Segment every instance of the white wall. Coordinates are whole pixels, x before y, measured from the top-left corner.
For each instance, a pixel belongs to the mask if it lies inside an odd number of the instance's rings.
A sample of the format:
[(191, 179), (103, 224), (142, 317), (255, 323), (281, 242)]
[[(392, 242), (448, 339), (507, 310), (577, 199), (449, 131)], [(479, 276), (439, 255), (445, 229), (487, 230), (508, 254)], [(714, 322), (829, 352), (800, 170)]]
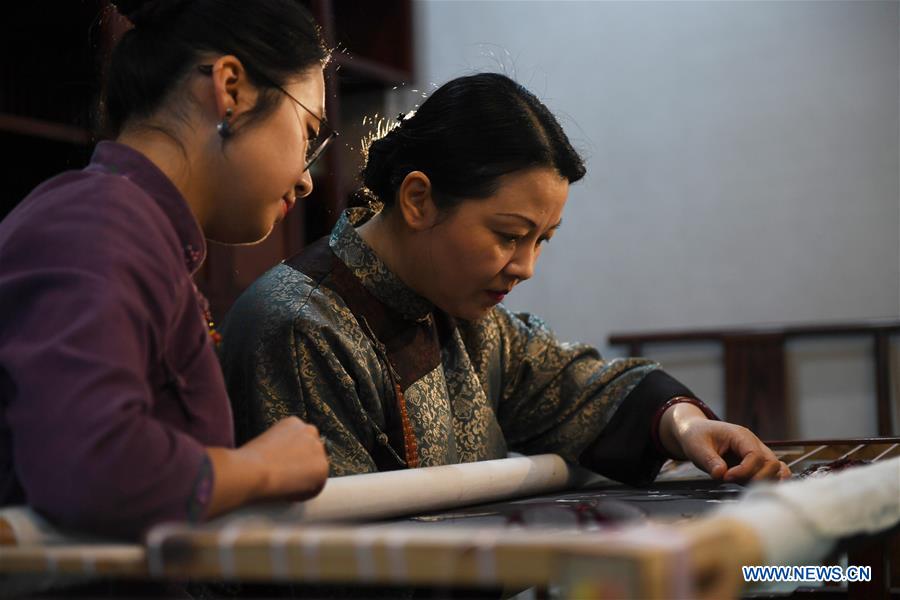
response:
[[(506, 72), (537, 94), (559, 116), (572, 141), (587, 156), (588, 176), (572, 189), (559, 234), (546, 249), (534, 278), (508, 297), (508, 305), (541, 314), (563, 339), (585, 341), (604, 348), (610, 331), (694, 328), (770, 322), (839, 321), (900, 315), (900, 117), (899, 2), (556, 2), (420, 0), (416, 2), (418, 85), (412, 88), (426, 90), (455, 76), (486, 70)], [(846, 360), (814, 361), (815, 347), (805, 344), (791, 359), (792, 389), (801, 394), (799, 433), (841, 435), (875, 433), (875, 412), (865, 347), (853, 343), (837, 351), (829, 341), (824, 354), (844, 353)], [(716, 351), (701, 348), (682, 356), (660, 349), (669, 369), (715, 405), (722, 405)], [(395, 103), (410, 105), (418, 95), (407, 89)]]

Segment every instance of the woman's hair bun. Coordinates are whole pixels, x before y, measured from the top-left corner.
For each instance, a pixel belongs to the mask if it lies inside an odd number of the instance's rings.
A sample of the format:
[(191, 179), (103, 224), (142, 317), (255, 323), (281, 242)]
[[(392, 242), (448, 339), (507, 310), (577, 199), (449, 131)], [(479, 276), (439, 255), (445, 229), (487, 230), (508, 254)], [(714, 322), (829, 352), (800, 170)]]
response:
[(113, 3), (120, 14), (124, 16), (137, 28), (163, 24), (181, 8), (186, 5), (188, 0), (115, 0)]
[(400, 143), (396, 128), (382, 137), (373, 141), (368, 148), (366, 163), (361, 173), (362, 184), (376, 195), (383, 202), (392, 203), (393, 189), (396, 177), (396, 169), (399, 165), (395, 164)]

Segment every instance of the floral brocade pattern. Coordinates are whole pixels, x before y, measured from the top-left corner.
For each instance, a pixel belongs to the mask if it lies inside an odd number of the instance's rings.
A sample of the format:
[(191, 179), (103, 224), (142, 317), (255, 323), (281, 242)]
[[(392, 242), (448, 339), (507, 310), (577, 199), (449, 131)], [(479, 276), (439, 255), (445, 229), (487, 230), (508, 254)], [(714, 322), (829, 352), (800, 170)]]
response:
[(356, 232), (355, 227), (368, 221), (375, 213), (365, 207), (349, 208), (341, 215), (330, 236), (329, 245), (334, 253), (345, 263), (366, 289), (382, 302), (410, 319), (423, 319), (434, 310), (433, 304), (405, 285), (385, 264)]
[[(486, 317), (474, 322), (451, 321), (455, 327), (440, 340), (438, 366), (416, 380), (403, 382), (408, 417), (416, 438), (421, 467), (505, 457), (509, 450), (530, 454), (554, 451), (573, 463), (597, 437), (632, 390), (659, 365), (644, 359), (603, 360), (589, 345), (561, 343), (538, 317), (515, 314), (499, 304)], [(277, 265), (263, 276), (240, 297), (225, 322), (221, 358), (234, 408), (238, 442), (246, 441), (289, 414), (316, 425), (326, 440), (332, 476), (378, 471), (378, 456), (393, 456), (402, 467), (403, 449), (389, 443), (394, 397), (390, 369), (346, 301), (322, 279), (317, 280), (286, 264)], [(434, 323), (436, 308), (403, 284), (370, 249), (353, 228), (372, 216), (365, 208), (346, 211), (334, 229), (328, 245), (373, 297), (410, 321)]]

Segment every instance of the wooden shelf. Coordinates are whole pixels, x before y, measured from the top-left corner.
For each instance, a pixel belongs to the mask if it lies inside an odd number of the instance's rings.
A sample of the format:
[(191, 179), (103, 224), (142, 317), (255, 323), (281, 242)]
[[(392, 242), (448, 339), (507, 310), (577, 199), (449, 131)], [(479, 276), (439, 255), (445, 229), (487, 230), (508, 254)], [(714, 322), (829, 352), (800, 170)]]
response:
[(74, 144), (85, 145), (92, 143), (93, 137), (90, 131), (77, 127), (45, 120), (5, 113), (0, 113), (0, 131), (13, 133), (63, 142)]
[(345, 53), (358, 59), (362, 57), (387, 68), (407, 74), (408, 79), (413, 71), (413, 54), (412, 50), (413, 26), (412, 2), (408, 0), (334, 0), (329, 3), (332, 11), (333, 23), (332, 27), (334, 46), (341, 54)]
[(412, 74), (406, 71), (387, 66), (363, 57), (351, 56), (344, 54), (336, 54), (333, 59), (338, 68), (339, 76), (344, 75), (347, 71), (352, 75), (356, 74), (368, 78), (385, 86), (392, 86), (405, 84), (411, 82)]

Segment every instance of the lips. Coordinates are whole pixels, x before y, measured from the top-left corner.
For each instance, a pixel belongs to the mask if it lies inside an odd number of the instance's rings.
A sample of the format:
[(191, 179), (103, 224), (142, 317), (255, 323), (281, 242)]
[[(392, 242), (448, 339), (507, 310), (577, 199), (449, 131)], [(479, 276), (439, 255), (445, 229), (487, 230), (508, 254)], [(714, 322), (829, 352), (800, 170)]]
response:
[(504, 298), (511, 290), (512, 289), (496, 290), (486, 290), (486, 292), (491, 299), (495, 303), (501, 302)]
[(290, 194), (286, 194), (282, 197), (283, 207), (283, 215), (286, 216), (294, 206), (296, 203), (296, 197)]

